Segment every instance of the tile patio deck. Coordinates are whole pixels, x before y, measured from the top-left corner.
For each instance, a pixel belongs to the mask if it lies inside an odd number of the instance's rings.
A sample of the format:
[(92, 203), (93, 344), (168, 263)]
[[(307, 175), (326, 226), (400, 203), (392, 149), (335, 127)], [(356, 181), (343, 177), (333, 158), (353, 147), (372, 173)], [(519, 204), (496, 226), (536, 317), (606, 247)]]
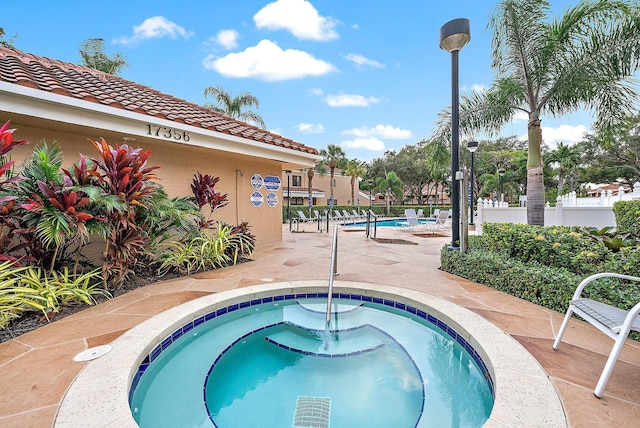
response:
[[(521, 343), (537, 360), (548, 374), (564, 405), (568, 426), (637, 426), (640, 419), (640, 343), (628, 341), (602, 398), (598, 400), (592, 393), (612, 344), (608, 338), (584, 322), (573, 320), (558, 351), (552, 351), (551, 344), (562, 320), (562, 315), (439, 270), (439, 249), (449, 241), (449, 237), (419, 237), (410, 232), (387, 228), (378, 228), (378, 238), (400, 238), (418, 245), (379, 243), (364, 237), (364, 232), (341, 229), (339, 235), (338, 267), (341, 281), (358, 281), (399, 286), (431, 294), (465, 307), (487, 319)], [(6, 342), (0, 345), (0, 427), (51, 427), (66, 390), (86, 364), (72, 361), (73, 356), (85, 349), (110, 342), (132, 327), (162, 311), (185, 302), (211, 293), (269, 282), (328, 278), (331, 235), (316, 232), (314, 224), (301, 224), (302, 233), (289, 233), (287, 225), (283, 229), (283, 242), (258, 246), (253, 262), (230, 268), (149, 285)]]

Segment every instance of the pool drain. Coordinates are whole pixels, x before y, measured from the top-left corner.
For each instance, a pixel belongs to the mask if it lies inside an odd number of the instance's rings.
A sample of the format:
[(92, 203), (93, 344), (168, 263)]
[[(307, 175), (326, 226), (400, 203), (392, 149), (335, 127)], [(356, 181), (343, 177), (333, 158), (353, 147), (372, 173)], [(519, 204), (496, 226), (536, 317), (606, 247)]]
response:
[(293, 427), (298, 428), (329, 428), (331, 399), (326, 397), (320, 397), (298, 396), (297, 401), (293, 424)]
[(93, 347), (85, 350), (74, 356), (73, 360), (79, 362), (88, 361), (96, 359), (105, 355), (113, 348), (109, 345), (102, 345), (100, 346)]

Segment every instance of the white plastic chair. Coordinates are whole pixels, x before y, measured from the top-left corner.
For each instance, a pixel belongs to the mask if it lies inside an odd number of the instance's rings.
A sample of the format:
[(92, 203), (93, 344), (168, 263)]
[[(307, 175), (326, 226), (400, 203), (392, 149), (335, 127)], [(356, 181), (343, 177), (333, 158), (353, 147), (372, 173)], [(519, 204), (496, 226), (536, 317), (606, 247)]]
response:
[(584, 289), (590, 282), (600, 278), (611, 277), (640, 282), (640, 277), (631, 276), (613, 273), (600, 273), (588, 277), (581, 282), (576, 289), (562, 324), (553, 345), (553, 349), (557, 350), (573, 313), (578, 315), (611, 338), (615, 342), (593, 394), (600, 398), (610, 377), (630, 330), (640, 332), (640, 319), (638, 315), (640, 311), (640, 303), (636, 304), (632, 309), (628, 311), (600, 302), (591, 299), (580, 297)]

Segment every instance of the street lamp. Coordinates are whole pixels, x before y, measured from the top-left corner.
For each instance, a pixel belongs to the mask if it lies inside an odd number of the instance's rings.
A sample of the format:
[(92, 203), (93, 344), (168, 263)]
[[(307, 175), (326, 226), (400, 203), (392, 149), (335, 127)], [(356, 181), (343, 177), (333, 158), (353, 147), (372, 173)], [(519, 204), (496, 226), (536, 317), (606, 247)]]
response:
[(480, 144), (476, 141), (472, 141), (467, 143), (467, 147), (471, 154), (471, 166), (470, 189), (471, 187), (470, 195), (471, 193), (470, 202), (470, 220), (469, 224), (474, 226), (474, 206), (475, 202), (474, 193), (474, 154)]
[(292, 171), (290, 170), (284, 170), (287, 175), (287, 219), (289, 223), (289, 231), (293, 230), (292, 229), (291, 213), (290, 204), (290, 194), (291, 196), (290, 187), (290, 176)]
[(470, 40), (470, 24), (468, 19), (460, 18), (448, 22), (441, 27), (440, 32), (440, 47), (451, 54), (452, 82), (451, 134), (452, 154), (452, 166), (451, 170), (452, 188), (451, 196), (452, 200), (452, 248), (459, 248), (460, 232), (460, 195), (459, 186), (454, 183), (458, 180), (459, 162), (459, 93), (458, 70), (458, 53)]
[(497, 170), (499, 177), (500, 197), (500, 202), (504, 202), (503, 183), (503, 176), (504, 176), (506, 172), (505, 169), (501, 168)]

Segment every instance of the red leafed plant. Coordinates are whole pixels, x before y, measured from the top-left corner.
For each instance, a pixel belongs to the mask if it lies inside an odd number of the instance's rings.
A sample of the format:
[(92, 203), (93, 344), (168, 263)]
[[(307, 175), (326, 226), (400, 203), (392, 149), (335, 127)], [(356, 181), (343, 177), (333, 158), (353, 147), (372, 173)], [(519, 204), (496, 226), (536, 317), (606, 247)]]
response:
[(228, 198), (228, 194), (218, 193), (215, 189), (215, 185), (220, 181), (220, 177), (216, 177), (207, 174), (203, 175), (199, 172), (196, 172), (192, 181), (191, 188), (196, 202), (199, 208), (207, 206), (211, 209), (207, 220), (201, 223), (200, 228), (213, 228), (215, 221), (210, 218), (214, 211), (227, 205), (229, 201)]
[(16, 261), (15, 257), (7, 255), (16, 248), (15, 234), (17, 233), (17, 222), (15, 217), (13, 217), (13, 213), (16, 206), (15, 202), (16, 196), (11, 194), (4, 193), (8, 186), (24, 178), (20, 176), (14, 176), (12, 172), (14, 161), (7, 159), (6, 154), (16, 147), (29, 142), (26, 140), (14, 140), (13, 135), (14, 129), (9, 129), (9, 120), (0, 129), (0, 261), (7, 260)]
[(115, 209), (109, 214), (105, 253), (105, 261), (103, 265), (103, 274), (105, 285), (110, 278), (116, 287), (121, 286), (139, 257), (144, 254), (147, 238), (142, 228), (136, 224), (135, 215), (135, 207), (142, 204), (149, 199), (156, 188), (151, 181), (157, 177), (151, 172), (160, 167), (146, 165), (151, 150), (144, 151), (139, 148), (132, 148), (125, 144), (112, 147), (102, 138), (100, 142), (91, 141), (101, 154), (101, 158), (92, 160), (98, 166), (97, 170), (86, 169), (87, 173), (99, 179), (101, 185), (107, 194), (116, 195), (127, 205), (122, 209)]

